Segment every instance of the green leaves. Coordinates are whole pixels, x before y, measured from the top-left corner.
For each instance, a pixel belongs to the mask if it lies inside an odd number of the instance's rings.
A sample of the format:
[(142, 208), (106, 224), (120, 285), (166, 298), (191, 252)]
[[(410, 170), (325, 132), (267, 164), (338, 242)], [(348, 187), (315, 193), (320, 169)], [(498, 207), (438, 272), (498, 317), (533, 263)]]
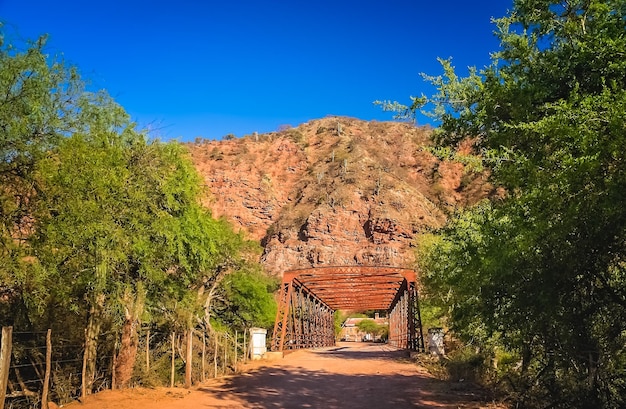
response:
[(258, 269), (250, 268), (245, 268), (228, 275), (221, 286), (224, 295), (223, 299), (229, 301), (216, 307), (220, 312), (221, 321), (233, 326), (234, 325), (240, 328), (256, 327), (269, 328), (273, 323), (275, 318), (277, 306), (272, 294), (278, 287), (278, 282), (261, 273)]
[[(220, 303), (224, 320), (241, 323), (258, 322), (266, 326), (273, 304), (271, 291), (251, 256), (253, 247), (224, 220), (213, 219), (210, 212), (201, 205), (201, 181), (183, 145), (149, 140), (145, 134), (136, 130), (127, 113), (103, 91), (95, 93), (86, 92), (75, 70), (47, 57), (43, 38), (21, 52), (9, 44), (0, 47), (0, 244), (0, 290), (11, 293), (16, 305), (22, 303), (28, 324), (43, 325), (53, 315), (63, 320), (69, 315), (100, 320), (93, 327), (121, 325), (122, 321), (157, 318), (159, 322), (181, 319), (180, 325), (187, 328), (202, 319), (204, 304), (202, 292), (221, 285), (221, 280), (231, 273), (236, 274), (220, 289), (222, 296)], [(77, 328), (76, 337), (83, 338), (82, 328)], [(96, 318), (91, 310), (103, 311)]]
[[(254, 248), (224, 220), (215, 220), (201, 204), (201, 182), (183, 145), (150, 140), (135, 128), (127, 113), (103, 91), (91, 93), (85, 91), (75, 70), (47, 57), (43, 38), (22, 51), (0, 43), (0, 322), (26, 330), (60, 329), (70, 344), (84, 345), (85, 385), (88, 390), (96, 376), (98, 348), (106, 348), (106, 356), (117, 356), (115, 371), (121, 386), (129, 382), (136, 355), (138, 327), (145, 319), (151, 326), (189, 330), (199, 324), (224, 323), (231, 326), (270, 325), (275, 313), (274, 290), (254, 259)], [(99, 346), (105, 332), (109, 338), (120, 336), (122, 341)]]
[(77, 91), (83, 87), (73, 71), (54, 61), (49, 62), (43, 50), (46, 39), (42, 37), (39, 41), (30, 43), (25, 51), (21, 51), (4, 42), (0, 46), (0, 258), (3, 266), (0, 270), (0, 286), (19, 292), (13, 273), (18, 270), (29, 269), (33, 264), (26, 240), (31, 230), (33, 207), (37, 201), (38, 185), (33, 176), (34, 166), (59, 140), (72, 126), (70, 118), (75, 110)]
[(423, 238), (418, 255), (432, 301), (448, 311), (454, 329), (467, 340), (480, 340), (485, 349), (497, 344), (519, 354), (521, 362), (517, 395), (526, 406), (623, 407), (626, 390), (619, 378), (624, 374), (626, 295), (624, 275), (626, 239), (626, 212), (623, 205), (626, 191), (626, 58), (626, 2), (622, 0), (557, 2), (546, 0), (518, 0), (509, 16), (496, 20), (502, 45), (490, 66), (459, 79), (449, 61), (442, 61), (443, 76), (425, 77), (438, 87), (438, 93), (426, 101), (434, 106), (432, 113), (443, 122), (435, 137), (440, 153), (469, 138), (491, 173), (491, 181), (507, 193), (490, 204), (484, 203), (455, 215), (437, 235)]
[(366, 319), (368, 318), (362, 320), (357, 323), (357, 328), (362, 332), (373, 335), (373, 336), (377, 336), (385, 331), (387, 327), (382, 325), (377, 324), (373, 319)]

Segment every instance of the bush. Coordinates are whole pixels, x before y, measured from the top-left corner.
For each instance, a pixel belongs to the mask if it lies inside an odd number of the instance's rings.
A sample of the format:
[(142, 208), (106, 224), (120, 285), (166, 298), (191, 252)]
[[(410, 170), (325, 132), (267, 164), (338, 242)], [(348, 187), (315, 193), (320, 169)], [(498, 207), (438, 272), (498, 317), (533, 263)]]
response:
[(446, 365), (449, 380), (458, 381), (469, 381), (479, 383), (483, 383), (487, 371), (486, 362), (489, 362), (484, 355), (479, 352), (477, 352), (471, 347), (463, 347), (463, 348), (453, 351), (448, 355)]

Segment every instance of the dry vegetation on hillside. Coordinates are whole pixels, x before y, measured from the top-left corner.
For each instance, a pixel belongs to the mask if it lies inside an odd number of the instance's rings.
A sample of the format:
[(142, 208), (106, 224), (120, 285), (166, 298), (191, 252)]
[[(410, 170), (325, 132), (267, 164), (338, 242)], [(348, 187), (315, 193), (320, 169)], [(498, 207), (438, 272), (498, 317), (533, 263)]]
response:
[(430, 129), (405, 123), (365, 121), (342, 117), (327, 117), (292, 128), (286, 126), (275, 132), (215, 141), (199, 141), (189, 146), (195, 164), (205, 180), (211, 194), (205, 203), (214, 210), (214, 216), (225, 216), (254, 238), (260, 240), (265, 248), (263, 259), (268, 269), (277, 273), (288, 269), (325, 264), (376, 264), (411, 265), (414, 257), (409, 249), (416, 233), (442, 224), (448, 211), (486, 196), (490, 190), (483, 175), (464, 172), (462, 164), (439, 160), (425, 149), (430, 143)]

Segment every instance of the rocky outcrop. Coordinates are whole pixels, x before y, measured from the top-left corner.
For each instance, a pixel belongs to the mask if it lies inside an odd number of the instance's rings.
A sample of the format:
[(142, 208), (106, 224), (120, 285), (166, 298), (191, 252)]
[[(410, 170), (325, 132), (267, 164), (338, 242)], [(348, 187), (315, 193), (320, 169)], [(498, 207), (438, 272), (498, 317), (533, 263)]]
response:
[(253, 239), (260, 240), (264, 248), (262, 261), (269, 271), (279, 274), (285, 270), (323, 265), (343, 265), (348, 264), (414, 266), (414, 238), (421, 232), (442, 225), (449, 211), (487, 196), (492, 191), (483, 175), (466, 172), (461, 164), (439, 160), (426, 149), (430, 142), (430, 129), (394, 122), (368, 122), (344, 117), (329, 117), (277, 132), (222, 141), (206, 141), (189, 146), (192, 158), (211, 193), (206, 202), (216, 217), (224, 216)]

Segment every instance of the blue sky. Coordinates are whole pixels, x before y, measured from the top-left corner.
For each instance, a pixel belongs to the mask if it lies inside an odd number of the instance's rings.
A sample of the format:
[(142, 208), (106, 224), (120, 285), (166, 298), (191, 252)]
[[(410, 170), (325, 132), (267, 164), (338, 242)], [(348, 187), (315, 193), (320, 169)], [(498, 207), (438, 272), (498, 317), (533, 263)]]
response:
[(433, 75), (441, 73), (436, 57), (453, 57), (453, 64), (463, 73), (469, 65), (481, 67), (489, 63), (489, 54), (499, 47), (490, 18), (503, 16), (512, 5), (512, 0), (437, 1), (411, 0), (384, 0), (253, 1), (249, 0), (211, 1), (111, 0), (99, 2), (78, 1), (0, 0), (0, 16), (8, 40), (16, 36), (30, 40), (44, 33), (49, 34), (48, 50), (52, 54), (61, 54), (68, 63), (76, 65), (92, 89), (106, 89), (142, 127), (150, 127), (153, 135), (165, 139), (192, 140), (196, 137), (219, 138), (229, 133), (240, 136), (254, 132), (272, 132), (282, 125), (295, 125), (329, 115), (351, 116), (367, 120), (390, 120), (392, 115), (371, 104), (375, 100), (387, 99), (407, 102), (410, 95), (433, 92), (418, 74), (422, 72)]

